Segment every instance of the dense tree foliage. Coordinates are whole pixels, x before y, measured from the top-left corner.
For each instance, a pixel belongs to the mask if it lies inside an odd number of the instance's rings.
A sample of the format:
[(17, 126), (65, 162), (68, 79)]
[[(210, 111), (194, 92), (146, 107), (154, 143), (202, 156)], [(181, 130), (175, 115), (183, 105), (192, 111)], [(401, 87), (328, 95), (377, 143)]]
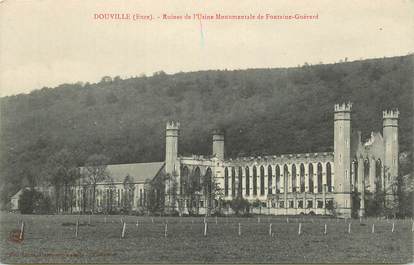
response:
[(52, 205), (52, 204), (49, 197), (43, 195), (43, 193), (37, 191), (32, 189), (25, 189), (20, 196), (19, 201), (19, 209), (22, 214), (29, 214), (38, 213), (45, 214), (53, 212)]
[[(54, 190), (54, 204), (57, 212), (60, 212), (62, 210), (68, 212), (72, 207), (74, 198), (72, 192), (70, 192), (70, 187), (75, 184), (76, 180), (80, 177), (78, 169), (75, 164), (73, 155), (66, 149), (62, 149), (48, 158), (45, 164), (41, 173), (44, 177), (43, 180), (45, 180), (43, 184), (49, 184), (53, 186)], [(38, 182), (42, 180), (39, 179)]]
[(348, 100), (354, 102), (353, 127), (361, 130), (364, 137), (369, 136), (371, 130), (382, 131), (382, 109), (398, 107), (401, 111), (400, 128), (400, 141), (401, 151), (409, 151), (412, 146), (413, 96), (412, 79), (414, 55), (399, 57), (367, 60), (327, 65), (304, 66), (295, 68), (238, 70), (232, 71), (205, 71), (168, 75), (163, 72), (156, 73), (151, 77), (142, 76), (123, 80), (119, 78), (104, 78), (97, 84), (63, 84), (55, 88), (44, 88), (25, 95), (8, 96), (0, 99), (1, 127), (0, 162), (2, 202), (17, 191), (26, 177), (40, 171), (50, 156), (65, 148), (75, 155), (77, 166), (82, 166), (90, 155), (100, 153), (110, 158), (110, 163), (121, 163), (162, 161), (164, 157), (164, 142), (165, 124), (167, 120), (180, 120), (181, 126), (179, 149), (180, 154), (200, 153), (211, 154), (210, 129), (218, 127), (226, 130), (226, 156), (328, 151), (333, 151), (333, 104)]
[(239, 196), (230, 201), (230, 206), (233, 211), (236, 215), (239, 215), (240, 213), (244, 213), (248, 212), (250, 207), (250, 203), (245, 199)]

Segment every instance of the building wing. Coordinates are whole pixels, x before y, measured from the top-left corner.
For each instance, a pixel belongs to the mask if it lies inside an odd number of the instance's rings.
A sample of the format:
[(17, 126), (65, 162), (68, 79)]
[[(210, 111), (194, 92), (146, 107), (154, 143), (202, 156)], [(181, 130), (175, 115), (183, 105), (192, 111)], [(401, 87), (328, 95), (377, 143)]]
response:
[[(147, 179), (151, 180), (158, 175), (164, 171), (164, 167), (165, 163), (163, 162), (150, 162), (148, 163), (141, 163), (119, 164), (111, 164), (106, 166), (106, 171), (110, 178), (102, 183), (98, 184), (105, 184), (109, 182), (116, 184), (123, 183), (128, 175), (131, 183), (144, 183)], [(85, 171), (84, 167), (80, 168), (81, 173)], [(83, 178), (80, 182), (87, 182), (87, 180)]]

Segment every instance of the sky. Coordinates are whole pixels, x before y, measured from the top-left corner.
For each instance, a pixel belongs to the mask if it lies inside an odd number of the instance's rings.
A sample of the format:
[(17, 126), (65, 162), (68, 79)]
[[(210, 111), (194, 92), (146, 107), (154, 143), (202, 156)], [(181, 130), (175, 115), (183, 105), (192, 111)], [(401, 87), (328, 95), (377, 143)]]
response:
[[(0, 0), (0, 96), (4, 96), (25, 93), (44, 87), (54, 87), (63, 83), (96, 82), (106, 75), (125, 78), (145, 74), (149, 76), (160, 70), (170, 73), (215, 69), (232, 69), (294, 67), (299, 65), (337, 62), (346, 58), (350, 61), (361, 59), (396, 56), (412, 53), (414, 48), (414, 0), (375, 1), (365, 0), (353, 1), (297, 0), (227, 1), (209, 0), (130, 1), (58, 0)], [(201, 20), (194, 19), (162, 20), (163, 14), (177, 16), (191, 15), (198, 13), (214, 16), (218, 13), (225, 15), (293, 15), (297, 14), (317, 15), (318, 19), (298, 20), (268, 20), (264, 19), (242, 20)], [(94, 19), (94, 15), (107, 13), (153, 15), (154, 20), (104, 20)]]

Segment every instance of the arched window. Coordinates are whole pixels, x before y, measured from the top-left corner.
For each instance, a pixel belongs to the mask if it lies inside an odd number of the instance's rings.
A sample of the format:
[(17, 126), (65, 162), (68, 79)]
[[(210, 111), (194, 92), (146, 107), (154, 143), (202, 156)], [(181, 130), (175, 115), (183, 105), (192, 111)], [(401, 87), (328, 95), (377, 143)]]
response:
[(262, 165), (260, 168), (260, 195), (264, 195), (265, 193), (265, 185), (264, 187), (265, 181), (265, 177), (264, 168)]
[(234, 198), (235, 197), (236, 185), (235, 181), (236, 177), (235, 171), (234, 167), (232, 167), (231, 174), (231, 196)]
[(331, 164), (328, 162), (326, 165), (326, 169), (327, 185), (327, 190), (328, 192), (332, 192), (332, 177)]
[(308, 182), (309, 187), (309, 191), (310, 193), (314, 193), (314, 183), (313, 176), (314, 178), (313, 174), (314, 176), (313, 169), (313, 164), (311, 163), (310, 162), (308, 167), (309, 180), (309, 184)]
[(193, 174), (192, 179), (194, 190), (199, 191), (201, 191), (201, 174), (199, 166), (198, 168), (197, 166), (194, 170)]
[(369, 159), (368, 159), (364, 161), (364, 180), (363, 178), (364, 182), (363, 184), (365, 187), (368, 182), (369, 184), (369, 166), (370, 168), (369, 163)]
[(379, 158), (376, 162), (376, 190), (381, 190), (382, 188), (382, 163), (380, 159)]
[(272, 194), (272, 179), (273, 175), (272, 172), (272, 168), (269, 164), (268, 169), (268, 194)]
[(181, 194), (183, 194), (187, 193), (188, 189), (189, 174), (189, 170), (187, 166), (183, 166), (185, 167), (181, 167), (181, 173), (180, 184), (181, 182), (180, 188)]
[(225, 196), (228, 196), (229, 195), (229, 191), (228, 174), (229, 176), (228, 172), (228, 168), (226, 166), (225, 170), (224, 181), (225, 182), (224, 185)]
[(250, 180), (249, 167), (247, 167), (245, 168), (246, 172), (246, 180), (245, 178), (246, 185), (246, 189), (245, 193), (247, 197), (248, 196), (250, 195)]
[(256, 166), (253, 166), (253, 195), (257, 195), (257, 171)]
[(288, 186), (289, 180), (288, 182), (289, 177), (289, 173), (287, 165), (284, 165), (283, 177), (284, 185), (284, 189), (287, 193), (288, 191)]
[(322, 193), (322, 165), (323, 164), (319, 163), (317, 165), (317, 181), (318, 181), (317, 185), (317, 189), (318, 193)]
[(300, 168), (300, 192), (305, 192), (305, 168), (303, 163), (301, 163)]
[(280, 193), (280, 169), (279, 165), (276, 165), (275, 171), (276, 181), (276, 194), (279, 193)]
[(354, 190), (356, 190), (357, 192), (358, 188), (358, 177), (359, 179), (358, 172), (358, 161), (354, 161), (353, 166), (354, 166), (353, 171), (354, 169)]
[(294, 163), (292, 166), (292, 184), (291, 182), (292, 188), (292, 192), (296, 192), (296, 167)]
[(238, 170), (238, 191), (237, 195), (241, 197), (242, 197), (242, 167), (239, 167)]

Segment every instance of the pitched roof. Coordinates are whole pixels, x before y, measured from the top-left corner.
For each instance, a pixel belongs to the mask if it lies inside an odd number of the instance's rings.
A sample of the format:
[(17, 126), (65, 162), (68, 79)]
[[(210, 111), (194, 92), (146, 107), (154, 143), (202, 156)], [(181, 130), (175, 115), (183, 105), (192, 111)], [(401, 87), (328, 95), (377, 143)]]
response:
[[(153, 179), (164, 167), (164, 162), (152, 162), (148, 163), (142, 163), (120, 164), (112, 164), (106, 166), (106, 171), (114, 183), (123, 183), (126, 176), (130, 177), (132, 183), (141, 183), (145, 182), (145, 180), (149, 179)], [(85, 167), (80, 167), (81, 172), (85, 170)], [(108, 181), (104, 181), (101, 184), (109, 182)]]
[(22, 194), (24, 189), (20, 189), (17, 193), (12, 196), (11, 199), (19, 199), (21, 194)]
[(147, 179), (153, 179), (159, 172), (164, 166), (164, 162), (152, 162), (148, 163), (142, 163), (122, 164), (118, 164), (108, 165), (107, 168), (108, 173), (115, 183), (122, 183), (127, 175), (129, 175), (134, 183), (143, 182)]

